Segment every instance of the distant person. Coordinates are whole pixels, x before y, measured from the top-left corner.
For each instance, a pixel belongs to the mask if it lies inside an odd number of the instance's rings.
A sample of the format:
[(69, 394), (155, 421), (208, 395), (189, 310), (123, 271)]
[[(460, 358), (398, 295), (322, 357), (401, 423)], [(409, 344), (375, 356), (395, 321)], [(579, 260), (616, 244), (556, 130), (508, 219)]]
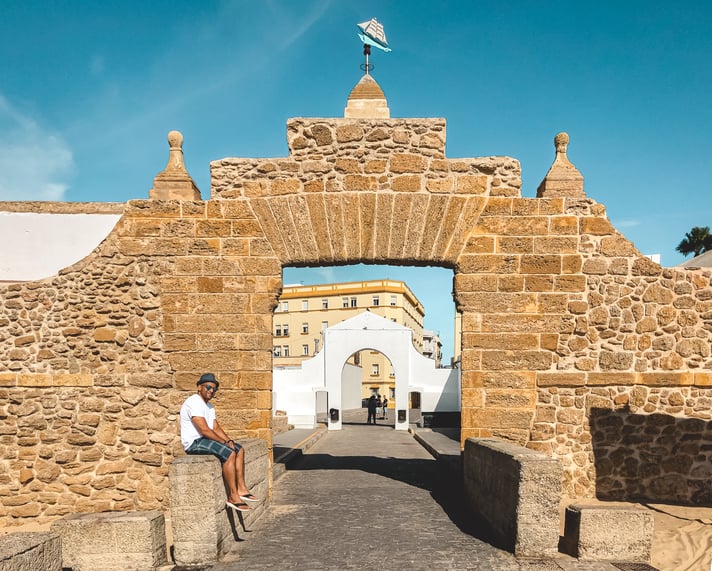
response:
[(230, 493), (225, 505), (239, 511), (250, 511), (251, 507), (245, 502), (259, 502), (258, 498), (251, 494), (244, 480), (244, 451), (241, 445), (230, 439), (217, 422), (214, 406), (208, 402), (215, 396), (219, 386), (219, 382), (212, 373), (205, 373), (197, 382), (197, 393), (187, 398), (180, 409), (180, 429), (182, 445), (188, 454), (209, 454), (217, 457), (222, 465), (222, 475)]
[(382, 407), (382, 399), (379, 393), (376, 396), (376, 404), (377, 410), (380, 410)]
[(384, 420), (388, 418), (387, 413), (388, 402), (389, 402), (386, 396), (384, 396), (383, 399), (382, 403), (383, 417)]
[(371, 424), (371, 420), (373, 420), (373, 424), (376, 424), (376, 412), (377, 408), (375, 395), (371, 395), (368, 400), (367, 404), (368, 416), (367, 420), (367, 424)]

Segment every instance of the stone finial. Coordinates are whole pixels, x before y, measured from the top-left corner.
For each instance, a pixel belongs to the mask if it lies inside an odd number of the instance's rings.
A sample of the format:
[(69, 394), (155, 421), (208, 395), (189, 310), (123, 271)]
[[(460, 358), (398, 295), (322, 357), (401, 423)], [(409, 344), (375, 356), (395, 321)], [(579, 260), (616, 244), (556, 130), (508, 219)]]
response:
[(556, 154), (554, 162), (546, 175), (537, 190), (537, 198), (543, 198), (562, 197), (581, 198), (585, 197), (583, 176), (569, 160), (567, 156), (567, 148), (569, 141), (568, 133), (562, 132), (556, 135), (554, 139)]
[(170, 149), (168, 162), (165, 169), (155, 177), (153, 187), (149, 192), (149, 199), (166, 200), (201, 200), (200, 192), (185, 168), (182, 149), (183, 135), (178, 131), (169, 131), (167, 137)]
[(376, 81), (370, 75), (365, 74), (350, 93), (344, 113), (344, 118), (385, 119), (390, 118), (390, 112), (386, 98), (382, 90)]

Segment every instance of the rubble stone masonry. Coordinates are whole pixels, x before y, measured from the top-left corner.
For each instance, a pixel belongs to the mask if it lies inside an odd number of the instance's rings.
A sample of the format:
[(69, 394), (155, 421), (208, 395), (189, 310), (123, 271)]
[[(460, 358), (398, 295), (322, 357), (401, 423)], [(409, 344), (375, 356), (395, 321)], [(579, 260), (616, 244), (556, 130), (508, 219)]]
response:
[[(444, 119), (291, 119), (287, 126), (289, 157), (271, 159), (224, 159), (211, 163), (211, 197), (207, 200), (138, 200), (127, 203), (117, 227), (89, 257), (43, 281), (0, 286), (0, 524), (47, 521), (70, 512), (167, 508), (167, 464), (179, 452), (177, 410), (202, 372), (213, 371), (222, 381), (216, 404), (221, 422), (233, 436), (271, 439), (272, 314), (282, 286), (283, 266), (370, 263), (443, 266), (454, 270), (454, 297), (462, 318), (462, 436), (500, 437), (562, 459), (565, 493), (574, 497), (646, 498), (710, 504), (704, 484), (711, 475), (712, 333), (712, 289), (710, 271), (665, 269), (646, 259), (608, 222), (604, 207), (583, 194), (582, 179), (574, 167), (543, 184), (538, 198), (522, 198), (520, 164), (509, 157), (446, 159)], [(5, 203), (1, 209), (19, 211), (23, 207)]]

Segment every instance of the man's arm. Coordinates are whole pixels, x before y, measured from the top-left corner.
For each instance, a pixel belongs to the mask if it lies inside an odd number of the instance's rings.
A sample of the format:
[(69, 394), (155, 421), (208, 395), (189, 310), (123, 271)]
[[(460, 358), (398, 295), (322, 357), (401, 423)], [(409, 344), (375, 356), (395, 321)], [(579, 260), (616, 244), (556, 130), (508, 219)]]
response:
[(213, 430), (221, 439), (221, 441), (226, 441), (230, 440), (229, 436), (227, 435), (219, 424), (216, 418), (214, 421), (214, 425)]
[(224, 443), (228, 438), (228, 437), (215, 420), (213, 429), (210, 429), (205, 418), (198, 416), (193, 416), (191, 419), (195, 427), (202, 437)]

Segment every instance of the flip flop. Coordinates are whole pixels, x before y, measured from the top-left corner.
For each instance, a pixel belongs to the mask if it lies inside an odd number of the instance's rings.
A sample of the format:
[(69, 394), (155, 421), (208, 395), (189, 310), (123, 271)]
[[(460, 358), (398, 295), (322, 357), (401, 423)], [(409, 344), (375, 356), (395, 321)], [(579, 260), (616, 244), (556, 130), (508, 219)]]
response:
[(238, 511), (249, 511), (252, 509), (245, 503), (233, 503), (229, 501), (226, 501), (226, 505), (229, 507)]
[(258, 502), (262, 501), (260, 500), (250, 493), (251, 494), (241, 495), (240, 498), (241, 500), (249, 502)]

